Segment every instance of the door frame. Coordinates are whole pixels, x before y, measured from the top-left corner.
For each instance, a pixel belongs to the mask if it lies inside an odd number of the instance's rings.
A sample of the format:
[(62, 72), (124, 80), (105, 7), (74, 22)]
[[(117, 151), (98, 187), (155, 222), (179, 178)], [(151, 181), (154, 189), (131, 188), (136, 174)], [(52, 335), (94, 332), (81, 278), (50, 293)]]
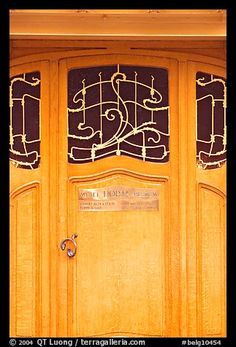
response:
[[(142, 55), (152, 56), (160, 58), (171, 58), (178, 61), (179, 91), (179, 95), (178, 112), (181, 117), (179, 117), (179, 128), (178, 141), (182, 141), (193, 144), (189, 148), (186, 146), (180, 146), (179, 151), (179, 190), (184, 193), (180, 195), (179, 204), (184, 210), (188, 206), (197, 207), (196, 196), (191, 194), (191, 187), (196, 186), (195, 153), (195, 120), (188, 117), (189, 112), (193, 110), (193, 105), (188, 101), (193, 92), (193, 85), (188, 83), (188, 78), (191, 67), (189, 63), (193, 62), (195, 64), (201, 63), (210, 66), (216, 66), (225, 70), (226, 65), (224, 60), (190, 53), (181, 53), (170, 51), (152, 51), (137, 49), (134, 53)], [(185, 213), (181, 213), (179, 230), (180, 240), (180, 279), (181, 283), (180, 290), (180, 330), (176, 336), (196, 336), (198, 332), (197, 315), (197, 299), (196, 295), (197, 285), (197, 279), (194, 275), (194, 270), (197, 271), (196, 258), (196, 228), (197, 218), (191, 219), (186, 217)], [(52, 177), (51, 173), (55, 174), (55, 180), (51, 181), (49, 194), (55, 197), (55, 185), (62, 183), (62, 171), (58, 170), (57, 162), (61, 153), (54, 150), (59, 146), (56, 134), (59, 128), (57, 116), (59, 110), (60, 96), (53, 86), (59, 81), (59, 64), (63, 59), (75, 57), (99, 55), (104, 55), (104, 50), (85, 49), (80, 51), (65, 51), (53, 53), (45, 53), (32, 55), (15, 59), (10, 62), (13, 67), (23, 64), (35, 63), (37, 65), (43, 60), (47, 60), (49, 65), (50, 87), (50, 97), (51, 101), (49, 107), (50, 126), (53, 124), (55, 131), (53, 135), (49, 139), (50, 154), (53, 159), (49, 166), (49, 177)], [(61, 324), (55, 314), (56, 307), (59, 309), (59, 316), (61, 316), (63, 309), (59, 304), (63, 301), (64, 297), (56, 298), (53, 294), (54, 287), (61, 278), (64, 279), (65, 274), (55, 273), (51, 268), (50, 273), (50, 299), (49, 310), (46, 312), (40, 311), (39, 315), (40, 317), (39, 321), (44, 321), (42, 329), (42, 336), (56, 336), (58, 332), (61, 328), (62, 320)], [(56, 221), (59, 220), (59, 231), (56, 236), (56, 241), (60, 240), (65, 231), (63, 218), (57, 210), (62, 211), (65, 207), (63, 202), (59, 201), (59, 205), (53, 198), (50, 202), (50, 206), (57, 207), (50, 218), (50, 225), (48, 239), (51, 244), (55, 244), (55, 238), (50, 230), (54, 229)], [(56, 263), (53, 257), (53, 253), (59, 251), (55, 245), (51, 251), (48, 250), (47, 259), (50, 259), (50, 264), (55, 267)], [(106, 54), (119, 54), (121, 49), (114, 46), (106, 50)], [(125, 54), (133, 54), (134, 50), (126, 47), (122, 53)], [(48, 302), (48, 298), (45, 293), (45, 301)], [(189, 168), (188, 163), (192, 163)]]

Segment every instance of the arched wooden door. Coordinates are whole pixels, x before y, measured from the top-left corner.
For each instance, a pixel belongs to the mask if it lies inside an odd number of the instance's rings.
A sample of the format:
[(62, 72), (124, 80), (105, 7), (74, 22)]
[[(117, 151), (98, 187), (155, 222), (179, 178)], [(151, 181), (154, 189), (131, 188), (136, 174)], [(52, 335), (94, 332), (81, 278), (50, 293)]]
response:
[[(60, 63), (60, 129), (61, 167), (59, 200), (64, 201), (59, 213), (64, 222), (60, 224), (59, 234), (61, 239), (74, 233), (78, 234), (78, 248), (76, 256), (70, 260), (62, 252), (60, 256), (60, 273), (62, 283), (68, 281), (68, 288), (61, 304), (68, 314), (60, 317), (61, 331), (68, 321), (69, 335), (95, 336), (108, 335), (119, 335), (134, 336), (149, 335), (162, 336), (167, 334), (167, 326), (172, 326), (172, 331), (177, 335), (179, 327), (177, 311), (173, 312), (179, 300), (178, 291), (170, 289), (178, 282), (179, 273), (178, 248), (178, 167), (178, 137), (177, 90), (173, 87), (177, 84), (176, 65), (174, 60), (143, 56), (134, 56), (118, 55), (66, 59)], [(117, 197), (134, 189), (133, 194), (157, 194), (157, 206), (152, 208), (150, 204), (153, 196), (143, 203), (143, 207), (138, 207), (137, 202), (127, 210), (122, 197)], [(95, 203), (97, 198), (79, 201), (84, 188), (100, 194), (114, 194), (114, 198), (97, 197), (100, 205)], [(159, 140), (159, 130), (165, 139)], [(80, 122), (80, 130), (74, 122)], [(91, 142), (90, 138), (92, 131), (94, 135)], [(98, 111), (102, 119), (97, 118)], [(71, 162), (67, 164), (67, 156)], [(108, 208), (104, 202), (110, 203)]]
[[(225, 166), (206, 171), (196, 166), (196, 71), (223, 76), (223, 68), (191, 62), (173, 55), (169, 58), (162, 54), (139, 51), (135, 54), (99, 53), (91, 51), (80, 56), (64, 58), (62, 54), (48, 56), (48, 60), (15, 66), (12, 71), (13, 79), (20, 74), (24, 84), (37, 83), (40, 78), (40, 88), (37, 92), (24, 91), (19, 96), (15, 85), (12, 96), (13, 108), (11, 147), (11, 181), (12, 185), (11, 212), (11, 336), (225, 336), (225, 226), (224, 222)], [(39, 114), (40, 120), (35, 123), (26, 122), (21, 127), (16, 119), (20, 115), (29, 113), (33, 106), (34, 114)], [(38, 164), (26, 164), (32, 152), (37, 152)], [(29, 140), (35, 125), (42, 129)], [(30, 141), (41, 145), (32, 148)], [(26, 73), (40, 72), (34, 76)], [(216, 306), (217, 314), (212, 313)], [(216, 212), (220, 219), (214, 218)], [(31, 93), (31, 97), (22, 97)]]

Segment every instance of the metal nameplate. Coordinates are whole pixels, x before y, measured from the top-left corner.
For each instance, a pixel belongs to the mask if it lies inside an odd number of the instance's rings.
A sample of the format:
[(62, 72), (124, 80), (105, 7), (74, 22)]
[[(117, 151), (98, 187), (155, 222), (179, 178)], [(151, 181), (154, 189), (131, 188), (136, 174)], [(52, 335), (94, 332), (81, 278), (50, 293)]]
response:
[(134, 210), (155, 211), (159, 211), (159, 190), (152, 188), (141, 188), (122, 186), (110, 186), (108, 187), (92, 189), (79, 189), (79, 211), (121, 211)]

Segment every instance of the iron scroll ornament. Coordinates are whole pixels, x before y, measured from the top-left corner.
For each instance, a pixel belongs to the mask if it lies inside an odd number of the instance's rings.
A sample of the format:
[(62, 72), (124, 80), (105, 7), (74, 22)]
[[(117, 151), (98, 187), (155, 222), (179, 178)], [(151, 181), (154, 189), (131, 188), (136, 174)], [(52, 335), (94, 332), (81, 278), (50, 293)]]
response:
[(17, 167), (25, 169), (35, 169), (39, 167), (40, 159), (40, 143), (41, 139), (40, 118), (41, 109), (40, 72), (35, 70), (34, 72), (26, 73), (12, 77), (10, 80), (10, 104), (9, 149), (11, 163)]
[(227, 134), (226, 113), (226, 109), (227, 105), (226, 100), (227, 92), (226, 81), (224, 78), (210, 74), (201, 72), (197, 72), (196, 77), (196, 102), (197, 124), (197, 166), (202, 169), (215, 169), (221, 167), (226, 161), (226, 146), (227, 142), (226, 138)]
[(76, 253), (77, 247), (77, 245), (75, 239), (76, 238), (79, 236), (76, 234), (74, 234), (70, 237), (72, 238), (67, 238), (62, 241), (60, 245), (60, 248), (64, 251), (67, 245), (67, 243), (68, 243), (72, 244), (74, 249), (68, 247), (67, 252), (68, 257), (74, 257)]
[(70, 70), (68, 76), (68, 162), (77, 164), (90, 162), (113, 155), (117, 156), (124, 155), (147, 161), (164, 163), (169, 160), (169, 117), (170, 109), (168, 101), (168, 70), (161, 68), (121, 65), (106, 66)]

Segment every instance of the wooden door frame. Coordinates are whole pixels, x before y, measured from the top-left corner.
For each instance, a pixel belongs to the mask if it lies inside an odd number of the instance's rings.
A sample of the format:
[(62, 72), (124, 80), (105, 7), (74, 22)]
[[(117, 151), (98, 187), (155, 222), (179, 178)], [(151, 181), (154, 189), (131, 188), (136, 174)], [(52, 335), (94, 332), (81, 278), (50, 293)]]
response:
[[(191, 189), (196, 185), (195, 152), (195, 135), (193, 131), (195, 124), (195, 120), (188, 117), (189, 111), (193, 109), (189, 102), (189, 95), (191, 95), (192, 85), (188, 84), (189, 62), (200, 63), (220, 67), (225, 70), (225, 61), (215, 58), (203, 56), (195, 54), (181, 53), (170, 51), (153, 51), (138, 49), (134, 52), (144, 55), (176, 59), (178, 61), (179, 85), (179, 115), (179, 140), (193, 144), (189, 149), (187, 146), (180, 146), (179, 157), (180, 166), (179, 173), (179, 189), (183, 192), (180, 196), (178, 203), (182, 206), (184, 211), (187, 206), (191, 206), (196, 209), (196, 197), (191, 194)], [(184, 213), (180, 213), (180, 220), (180, 267), (181, 289), (180, 287), (181, 327), (180, 336), (197, 336), (197, 300), (196, 296), (197, 280), (193, 270), (197, 271), (196, 264), (196, 246), (194, 233), (196, 232), (196, 222), (187, 217)], [(56, 173), (55, 179), (50, 183), (50, 195), (55, 195), (55, 185), (60, 183), (61, 172), (58, 172), (57, 165), (60, 156), (57, 134), (59, 127), (57, 116), (59, 109), (59, 98), (54, 86), (59, 81), (58, 66), (60, 60), (71, 57), (99, 55), (120, 53), (120, 48), (115, 47), (105, 50), (92, 50), (70, 51), (66, 50), (61, 52), (37, 54), (18, 58), (12, 60), (11, 65), (16, 66), (35, 62), (36, 64), (43, 60), (49, 61), (50, 87), (50, 126), (54, 126), (55, 131), (50, 138), (50, 153), (53, 159), (50, 163), (49, 176)], [(56, 309), (62, 310), (64, 309), (57, 306), (62, 299), (58, 302), (53, 293), (54, 288), (61, 275), (64, 279), (65, 274), (55, 274), (53, 269), (56, 265), (52, 255), (48, 254), (52, 267), (50, 277), (51, 281), (50, 290), (50, 312), (45, 313), (44, 324), (42, 335), (55, 336), (65, 322), (59, 322), (56, 318), (54, 313)], [(59, 240), (63, 230), (64, 234), (63, 217), (61, 221), (56, 208), (50, 219), (50, 230), (54, 230), (56, 221), (59, 219), (59, 227), (61, 231), (56, 235), (50, 232), (48, 236), (51, 244)], [(129, 48), (125, 48), (123, 54), (134, 54), (133, 50)], [(55, 200), (50, 202), (51, 209), (58, 205)], [(187, 163), (193, 163), (194, 160), (194, 166), (188, 167)], [(57, 247), (54, 247), (53, 252), (58, 252)], [(63, 205), (60, 205), (59, 210), (64, 209)]]

